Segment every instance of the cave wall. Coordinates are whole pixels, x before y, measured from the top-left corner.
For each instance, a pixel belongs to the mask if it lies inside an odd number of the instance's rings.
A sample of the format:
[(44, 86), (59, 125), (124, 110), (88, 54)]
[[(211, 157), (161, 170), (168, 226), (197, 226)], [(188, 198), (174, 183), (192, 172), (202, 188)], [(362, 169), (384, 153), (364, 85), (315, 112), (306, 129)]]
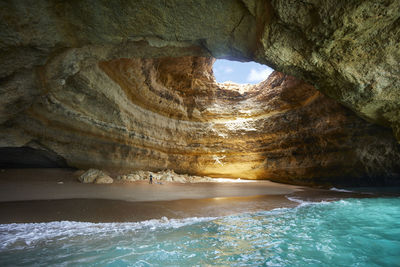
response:
[(317, 89), (355, 111), (361, 117), (379, 124), (391, 127), (400, 141), (400, 70), (399, 66), (400, 58), (400, 1), (333, 1), (309, 0), (305, 1), (275, 0), (270, 2), (271, 18), (265, 27), (261, 40), (263, 47), (257, 56), (258, 60), (269, 62), (282, 72), (293, 75), (315, 85)]
[[(56, 58), (42, 72), (42, 90), (49, 89), (34, 104), (2, 126), (0, 146), (36, 146), (53, 152), (66, 159), (69, 166), (80, 168), (94, 167), (122, 173), (140, 169), (153, 170), (173, 169), (177, 172), (218, 177), (228, 177), (256, 179), (269, 179), (282, 182), (305, 184), (337, 183), (350, 184), (363, 184), (363, 182), (390, 183), (398, 180), (400, 152), (399, 147), (389, 130), (364, 121), (339, 104), (324, 96), (312, 86), (293, 77), (275, 71), (267, 80), (256, 85), (220, 84), (216, 82), (212, 72), (213, 58), (199, 57), (125, 58), (108, 60), (98, 59), (96, 54), (82, 56), (74, 49)], [(64, 66), (77, 66), (72, 71)]]
[[(0, 147), (38, 147), (64, 157), (71, 166), (84, 167), (98, 166), (121, 170), (142, 168), (153, 169), (173, 168), (178, 171), (200, 174), (255, 178), (270, 178), (294, 182), (342, 179), (340, 173), (357, 180), (361, 177), (395, 177), (398, 161), (398, 148), (387, 130), (359, 119), (350, 111), (318, 93), (314, 88), (343, 104), (365, 120), (391, 128), (399, 141), (400, 67), (399, 31), (400, 2), (395, 0), (379, 1), (258, 0), (190, 1), (185, 0), (135, 1), (57, 1), (53, 0), (23, 1), (0, 1)], [(277, 73), (268, 81), (252, 88), (216, 85), (211, 73), (212, 57), (264, 63), (292, 76)], [(315, 86), (311, 86), (295, 78), (301, 79)]]
[(318, 90), (342, 103), (367, 120), (391, 127), (399, 140), (400, 69), (398, 65), (400, 58), (400, 2), (396, 0), (336, 1), (308, 0), (304, 1), (282, 0), (225, 0), (221, 1), (205, 0), (200, 1), (174, 0), (144, 1), (58, 1), (54, 0), (22, 1), (5, 0), (0, 2), (0, 60), (2, 67), (0, 71), (1, 86), (0, 93), (0, 123), (25, 109), (41, 92), (36, 91), (37, 69), (68, 48), (99, 50), (103, 57), (113, 58), (130, 57), (140, 54), (145, 57), (199, 55), (212, 56), (218, 58), (231, 58), (244, 61), (253, 60), (269, 65), (280, 71), (302, 79), (314, 85)]

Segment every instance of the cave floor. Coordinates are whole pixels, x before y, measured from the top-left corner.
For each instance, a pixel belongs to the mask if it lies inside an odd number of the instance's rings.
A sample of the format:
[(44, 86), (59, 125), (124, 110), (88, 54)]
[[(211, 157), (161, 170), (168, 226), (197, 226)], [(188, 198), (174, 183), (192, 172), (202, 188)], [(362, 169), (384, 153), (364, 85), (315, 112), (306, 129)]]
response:
[(77, 181), (76, 171), (67, 169), (7, 169), (0, 171), (0, 223), (44, 222), (65, 220), (74, 221), (107, 222), (139, 221), (164, 217), (171, 218), (198, 217), (214, 217), (246, 212), (253, 212), (278, 208), (292, 208), (304, 201), (328, 201), (351, 197), (372, 197), (376, 195), (332, 191), (275, 183), (268, 181), (257, 181), (236, 183), (232, 182), (223, 182), (184, 184), (178, 183), (150, 184), (146, 182), (116, 183), (108, 185), (82, 184)]

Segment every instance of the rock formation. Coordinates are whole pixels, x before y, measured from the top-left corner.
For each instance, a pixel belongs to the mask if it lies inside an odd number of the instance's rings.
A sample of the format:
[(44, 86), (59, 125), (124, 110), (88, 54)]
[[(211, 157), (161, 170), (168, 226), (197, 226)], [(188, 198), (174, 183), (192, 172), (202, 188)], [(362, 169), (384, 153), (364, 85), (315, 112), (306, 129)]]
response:
[(26, 108), (40, 92), (36, 88), (40, 74), (38, 68), (68, 48), (99, 50), (103, 57), (116, 58), (137, 56), (142, 57), (197, 55), (211, 55), (218, 58), (227, 57), (243, 60), (254, 60), (268, 64), (283, 72), (306, 80), (323, 92), (339, 101), (369, 120), (392, 127), (399, 139), (400, 69), (398, 65), (400, 58), (400, 2), (396, 0), (339, 1), (241, 0), (215, 1), (211, 0), (193, 1), (181, 0), (116, 2), (112, 1), (69, 1), (61, 2), (53, 0), (17, 1), (8, 0), (0, 3), (1, 95), (0, 123)]
[(316, 88), (350, 108), (362, 117), (380, 124), (392, 127), (399, 141), (400, 139), (400, 30), (400, 1), (393, 0), (389, 1), (301, 1), (277, 0), (270, 3), (269, 8), (272, 17), (266, 25), (261, 40), (263, 45), (258, 58), (275, 66), (281, 71), (298, 77), (313, 84)]
[(87, 183), (104, 184), (109, 184), (113, 183), (113, 179), (108, 175), (103, 172), (104, 171), (93, 169), (89, 169), (80, 176), (79, 176), (78, 180), (83, 183)]
[(140, 170), (124, 175), (120, 175), (116, 177), (117, 181), (125, 182), (148, 181), (151, 174), (153, 178), (153, 183), (173, 182), (182, 183), (201, 183), (218, 182), (218, 179), (214, 179), (209, 177), (203, 176), (195, 176), (184, 174), (178, 174), (171, 170), (165, 170), (157, 172), (153, 172)]
[(339, 182), (343, 178), (353, 181), (378, 177), (395, 178), (400, 157), (399, 148), (389, 131), (364, 121), (333, 101), (325, 97), (310, 85), (278, 72), (273, 73), (268, 80), (256, 85), (217, 84), (212, 73), (213, 59), (201, 57), (158, 58), (154, 59), (124, 58), (98, 62), (94, 57), (82, 57), (73, 51), (56, 60), (58, 66), (74, 65), (79, 67), (69, 74), (65, 74), (65, 68), (57, 68), (51, 64), (43, 72), (44, 88), (51, 88), (25, 112), (8, 121), (2, 132), (9, 147), (10, 142), (16, 146), (27, 146), (31, 144), (52, 151), (66, 159), (68, 165), (80, 168), (96, 167), (124, 173), (134, 170), (153, 170), (172, 169), (176, 172), (217, 177), (238, 177), (254, 179), (269, 179), (294, 183)]
[(317, 183), (327, 181), (386, 181), (377, 177), (395, 178), (400, 163), (398, 147), (388, 131), (359, 119), (350, 111), (322, 95), (313, 87), (293, 77), (277, 72), (268, 80), (255, 86), (222, 85), (215, 82), (211, 70), (213, 58), (228, 58), (245, 61), (256, 60), (311, 83), (320, 91), (345, 105), (369, 121), (392, 127), (399, 141), (400, 67), (399, 31), (400, 3), (394, 0), (382, 1), (267, 1), (263, 0), (201, 1), (55, 1), (51, 0), (15, 1), (0, 2), (0, 147), (27, 147), (42, 151), (49, 151), (63, 157), (69, 165), (82, 168), (97, 167), (120, 171), (173, 169), (178, 172), (201, 175), (253, 178), (266, 178), (295, 183)]

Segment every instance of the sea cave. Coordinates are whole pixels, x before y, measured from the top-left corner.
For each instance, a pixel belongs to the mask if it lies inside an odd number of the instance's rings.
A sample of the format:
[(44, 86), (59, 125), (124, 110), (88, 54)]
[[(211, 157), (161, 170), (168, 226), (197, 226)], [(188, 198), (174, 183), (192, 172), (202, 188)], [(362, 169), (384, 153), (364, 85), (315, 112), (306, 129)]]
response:
[(400, 252), (400, 66), (400, 2), (395, 0), (374, 1), (210, 0), (192, 1), (176, 0), (142, 1), (58, 1), (54, 0), (20, 1), (5, 0), (0, 3), (0, 214), (0, 265), (133, 266), (396, 266)]

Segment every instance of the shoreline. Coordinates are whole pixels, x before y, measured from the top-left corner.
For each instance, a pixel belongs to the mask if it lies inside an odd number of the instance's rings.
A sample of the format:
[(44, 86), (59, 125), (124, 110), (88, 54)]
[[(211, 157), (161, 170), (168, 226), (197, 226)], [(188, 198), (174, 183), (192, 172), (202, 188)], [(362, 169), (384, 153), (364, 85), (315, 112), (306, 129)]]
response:
[(323, 201), (332, 201), (347, 198), (354, 198), (377, 197), (378, 195), (365, 194), (352, 192), (341, 192), (275, 183), (267, 180), (235, 183), (231, 181), (225, 182), (199, 183), (179, 183), (149, 184), (145, 182), (117, 183), (108, 185), (84, 184), (78, 182), (73, 170), (57, 169), (10, 169), (0, 173), (0, 224), (11, 223), (35, 223), (57, 221), (106, 222), (135, 222), (166, 217), (170, 219), (178, 219), (192, 217), (220, 217), (239, 213), (263, 211), (279, 208), (294, 208), (304, 201), (318, 202)]
[(118, 200), (100, 199), (68, 199), (24, 201), (0, 202), (0, 224), (19, 223), (37, 223), (59, 221), (73, 221), (99, 223), (137, 222), (155, 219), (161, 219), (165, 217), (169, 219), (179, 219), (195, 217), (218, 217), (247, 212), (254, 212), (279, 208), (289, 208), (296, 207), (298, 203), (293, 202), (281, 195), (273, 196), (232, 197), (220, 198), (196, 199), (183, 199), (168, 201), (154, 201), (134, 202)]

